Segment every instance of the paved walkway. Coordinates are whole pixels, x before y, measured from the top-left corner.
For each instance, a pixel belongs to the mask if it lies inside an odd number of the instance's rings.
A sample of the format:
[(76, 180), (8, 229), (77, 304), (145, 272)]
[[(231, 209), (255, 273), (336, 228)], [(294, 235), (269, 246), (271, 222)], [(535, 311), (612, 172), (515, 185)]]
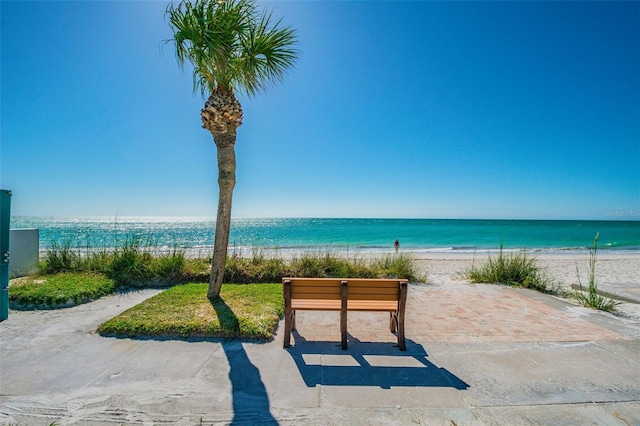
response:
[(340, 351), (337, 312), (298, 312), (294, 347), (282, 349), (282, 326), (273, 342), (145, 340), (103, 338), (92, 332), (100, 323), (155, 293), (147, 290), (107, 298), (85, 305), (57, 311), (11, 312), (9, 320), (0, 323), (0, 423), (21, 424), (150, 424), (372, 424), (439, 424), (446, 425), (519, 424), (640, 425), (640, 323), (575, 306), (543, 294), (491, 285), (460, 284), (444, 286), (410, 285), (406, 322), (407, 352), (394, 348), (395, 336), (388, 332), (388, 314), (375, 313), (349, 313), (349, 350)]
[[(520, 292), (505, 287), (489, 285), (468, 285), (462, 284), (445, 288), (420, 285), (412, 286), (407, 308), (406, 325), (406, 335), (419, 342), (478, 343), (499, 342), (559, 342), (600, 340), (622, 338), (619, 334), (594, 324), (585, 319), (591, 311), (568, 305), (562, 310), (531, 298), (535, 293), (528, 291)], [(308, 311), (302, 311), (297, 314), (297, 326), (299, 331), (307, 340), (314, 341), (324, 340), (340, 342), (339, 313), (327, 313)], [(389, 320), (387, 313), (349, 312), (348, 317), (352, 336), (362, 341), (375, 342), (395, 342), (395, 336), (384, 332)]]

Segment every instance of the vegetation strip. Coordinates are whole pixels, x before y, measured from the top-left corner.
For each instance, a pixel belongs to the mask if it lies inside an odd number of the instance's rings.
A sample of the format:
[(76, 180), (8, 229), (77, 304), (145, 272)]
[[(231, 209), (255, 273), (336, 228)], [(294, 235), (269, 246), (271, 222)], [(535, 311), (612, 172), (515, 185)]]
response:
[[(182, 249), (174, 248), (168, 253), (158, 253), (158, 249), (151, 244), (135, 237), (127, 237), (121, 245), (112, 249), (73, 246), (71, 242), (56, 244), (46, 252), (40, 268), (42, 274), (53, 274), (65, 272), (82, 272), (102, 274), (114, 280), (117, 286), (148, 286), (151, 282), (168, 285), (190, 282), (208, 282), (210, 274), (210, 263), (208, 258), (188, 258)], [(349, 255), (340, 255), (328, 249), (320, 249), (295, 255), (287, 259), (277, 255), (266, 255), (257, 248), (251, 255), (245, 257), (232, 253), (227, 260), (224, 283), (255, 283), (278, 282), (285, 276), (295, 276), (318, 277), (405, 278), (414, 282), (426, 282), (425, 274), (418, 271), (411, 256), (407, 253), (391, 254), (383, 254), (377, 257), (368, 258), (356, 253)]]

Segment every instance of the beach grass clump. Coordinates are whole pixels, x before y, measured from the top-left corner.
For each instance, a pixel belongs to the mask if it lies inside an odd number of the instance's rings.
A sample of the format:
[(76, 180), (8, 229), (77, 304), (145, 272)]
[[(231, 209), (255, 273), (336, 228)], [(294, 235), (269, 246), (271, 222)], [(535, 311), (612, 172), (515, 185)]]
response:
[(341, 256), (330, 250), (327, 251), (305, 252), (298, 256), (294, 256), (291, 260), (288, 276), (294, 276), (315, 278), (336, 277), (354, 277), (369, 278), (373, 277), (373, 271), (369, 268), (364, 259), (360, 258), (356, 255), (348, 256)]
[(40, 272), (44, 275), (69, 272), (102, 274), (115, 281), (116, 286), (120, 287), (144, 285), (151, 282), (161, 282), (168, 285), (181, 282), (200, 277), (203, 273), (202, 262), (193, 262), (189, 266), (183, 250), (174, 247), (169, 253), (160, 252), (152, 246), (135, 237), (127, 237), (120, 245), (111, 250), (104, 248), (95, 250), (90, 247), (74, 247), (69, 241), (62, 244), (54, 243), (50, 249), (45, 253), (43, 261), (40, 266)]
[(290, 271), (287, 275), (292, 276), (316, 278), (335, 277), (368, 278), (405, 278), (412, 282), (426, 282), (426, 275), (417, 271), (413, 258), (408, 254), (389, 254), (378, 257), (365, 258), (356, 254), (349, 256), (342, 256), (330, 251), (323, 252), (307, 252), (293, 258), (290, 263)]
[(251, 283), (267, 283), (280, 282), (282, 277), (286, 275), (289, 269), (284, 259), (277, 257), (271, 257), (266, 255), (261, 251), (256, 249), (252, 252), (252, 256), (248, 257), (244, 257), (234, 253), (227, 259), (225, 270), (224, 283), (246, 284)]
[(557, 287), (551, 278), (538, 267), (536, 258), (530, 256), (525, 252), (516, 252), (506, 255), (501, 246), (497, 257), (493, 258), (490, 254), (486, 263), (480, 266), (476, 266), (475, 263), (463, 274), (474, 283), (496, 283), (519, 287), (529, 288), (546, 293), (553, 293)]
[(616, 306), (620, 304), (620, 302), (603, 296), (598, 293), (596, 277), (596, 269), (599, 234), (596, 234), (592, 245), (589, 249), (589, 253), (588, 288), (586, 292), (583, 288), (582, 281), (580, 277), (580, 273), (577, 263), (576, 266), (576, 272), (579, 285), (580, 291), (575, 293), (575, 298), (584, 306), (608, 312), (613, 312)]
[(51, 248), (45, 252), (43, 261), (40, 267), (42, 273), (47, 274), (54, 274), (64, 272), (77, 271), (82, 268), (82, 258), (78, 252), (72, 248), (70, 240), (61, 245), (56, 242), (54, 242)]
[(287, 259), (277, 255), (269, 256), (257, 248), (250, 256), (244, 257), (235, 253), (231, 254), (227, 260), (224, 282), (241, 284), (252, 283), (267, 283), (280, 282), (283, 277), (292, 276), (316, 278), (335, 277), (370, 278), (406, 278), (414, 282), (426, 282), (426, 276), (417, 272), (414, 262), (409, 254), (384, 255), (380, 257), (365, 258), (356, 254), (352, 255), (341, 255), (331, 250), (311, 252), (305, 252)]
[(182, 338), (197, 337), (222, 337), (271, 339), (278, 323), (284, 312), (284, 304), (281, 284), (251, 284), (239, 285), (227, 284), (222, 286), (220, 297), (212, 301), (207, 298), (207, 284), (199, 283), (191, 283), (173, 287), (124, 312), (99, 326), (98, 332), (103, 335), (110, 335), (122, 337), (151, 336), (169, 336)]
[(118, 247), (113, 253), (107, 274), (111, 277), (120, 285), (124, 285), (129, 283), (150, 281), (153, 276), (151, 269), (152, 255), (147, 251), (142, 250), (137, 239), (125, 242), (122, 247)]
[(106, 275), (114, 279), (118, 285), (124, 286), (131, 285), (143, 285), (153, 282), (159, 282), (168, 285), (184, 282), (187, 269), (187, 261), (184, 250), (175, 247), (168, 252), (158, 252), (152, 248), (141, 245), (139, 240), (133, 239), (125, 242), (122, 246), (117, 248), (112, 252), (106, 273)]
[(65, 306), (71, 306), (88, 302), (113, 293), (116, 287), (113, 280), (99, 274), (75, 273), (61, 273), (50, 275), (25, 277), (12, 282), (9, 294), (10, 305), (14, 308), (29, 309), (50, 309)]
[(417, 269), (413, 258), (409, 254), (403, 253), (399, 254), (388, 254), (372, 259), (370, 267), (371, 266), (376, 276), (380, 277), (397, 278), (406, 278), (413, 282), (426, 282), (427, 278), (426, 273), (420, 273)]

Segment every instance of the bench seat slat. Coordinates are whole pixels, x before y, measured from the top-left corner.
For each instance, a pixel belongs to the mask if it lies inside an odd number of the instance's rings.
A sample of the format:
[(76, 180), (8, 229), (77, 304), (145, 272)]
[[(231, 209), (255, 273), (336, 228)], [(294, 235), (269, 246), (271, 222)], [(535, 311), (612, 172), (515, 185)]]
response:
[(393, 301), (397, 302), (398, 300), (397, 294), (395, 297), (389, 295), (371, 294), (360, 294), (352, 295), (354, 294), (349, 294), (348, 296), (348, 300), (376, 300)]
[(397, 311), (398, 307), (398, 301), (380, 300), (348, 300), (348, 310), (357, 311)]
[(291, 287), (291, 298), (296, 299), (313, 299), (317, 297), (320, 297), (324, 299), (328, 299), (332, 298), (336, 299), (340, 299), (340, 287), (324, 290), (321, 288), (301, 288)]
[(291, 308), (294, 310), (335, 310), (340, 311), (341, 307), (341, 299), (334, 300), (314, 299), (297, 299), (291, 301)]
[(292, 300), (314, 300), (318, 299), (329, 300), (336, 300), (340, 301), (341, 299), (340, 294), (322, 293), (311, 293), (297, 294), (294, 292), (292, 292)]
[(394, 280), (372, 279), (371, 280), (365, 279), (349, 279), (348, 282), (350, 287), (363, 287), (367, 288), (382, 287), (388, 287), (393, 288), (398, 286), (398, 283), (403, 280)]
[(283, 280), (290, 280), (296, 284), (294, 285), (301, 286), (331, 287), (340, 286), (342, 279), (318, 278), (283, 278)]
[[(330, 300), (341, 300), (341, 295), (333, 293), (325, 293), (307, 292), (301, 293), (293, 291), (291, 296), (292, 300), (313, 300), (317, 299)], [(374, 300), (397, 301), (398, 297), (397, 295), (383, 294), (368, 294), (364, 293), (356, 294), (348, 293), (348, 300)]]
[(379, 299), (383, 299), (384, 298), (390, 300), (394, 299), (398, 301), (398, 292), (392, 293), (385, 291), (372, 291), (368, 292), (362, 291), (355, 291), (352, 288), (348, 289), (349, 294), (348, 295), (349, 299), (360, 299), (364, 297), (368, 297), (370, 296), (375, 297)]
[[(357, 311), (397, 311), (398, 307), (397, 301), (353, 300), (348, 300), (347, 303), (348, 310)], [(294, 310), (335, 310), (339, 311), (341, 308), (341, 300), (309, 299), (298, 299), (296, 300), (292, 300), (291, 307)]]

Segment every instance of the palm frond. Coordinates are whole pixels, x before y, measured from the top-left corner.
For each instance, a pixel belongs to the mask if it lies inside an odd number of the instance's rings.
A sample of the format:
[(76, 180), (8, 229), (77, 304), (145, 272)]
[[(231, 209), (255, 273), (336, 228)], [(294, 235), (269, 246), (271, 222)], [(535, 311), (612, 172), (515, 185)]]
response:
[(272, 24), (272, 12), (258, 13), (255, 0), (196, 0), (195, 2), (183, 1), (177, 5), (169, 4), (165, 12), (174, 33), (174, 38), (165, 42), (175, 44), (177, 62), (183, 69), (187, 62), (193, 64), (194, 91), (200, 90), (204, 97), (219, 88), (242, 91), (250, 96), (264, 90), (282, 79), (285, 73), (295, 62), (298, 52), (295, 48), (297, 40), (295, 31), (289, 27), (281, 27), (281, 19)]
[(297, 50), (293, 47), (296, 43), (296, 31), (288, 27), (280, 28), (281, 20), (271, 25), (271, 13), (266, 13), (261, 16), (259, 23), (252, 27), (243, 47), (244, 51), (239, 65), (239, 69), (242, 76), (243, 85), (248, 93), (252, 95), (265, 89), (283, 78), (287, 70), (293, 66), (298, 54)]

